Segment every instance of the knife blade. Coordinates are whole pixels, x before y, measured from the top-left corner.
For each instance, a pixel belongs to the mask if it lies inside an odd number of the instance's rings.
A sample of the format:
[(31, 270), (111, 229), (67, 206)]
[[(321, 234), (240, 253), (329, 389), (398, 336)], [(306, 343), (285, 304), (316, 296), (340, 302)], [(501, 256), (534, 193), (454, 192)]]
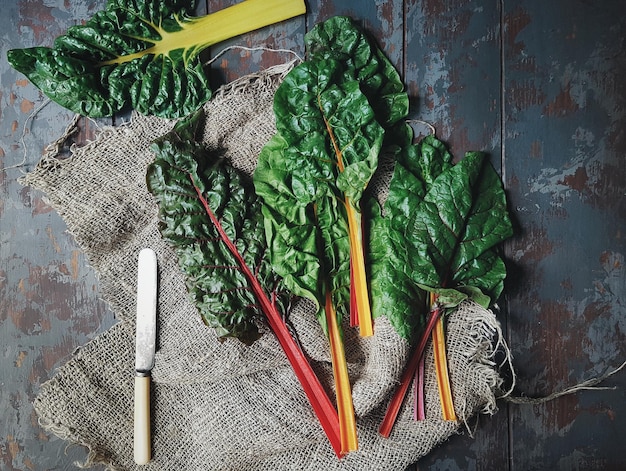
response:
[(156, 253), (152, 249), (146, 248), (141, 250), (138, 257), (137, 288), (135, 363), (134, 419), (134, 461), (140, 465), (148, 463), (151, 458), (151, 431), (150, 408), (150, 374), (154, 364), (156, 345), (157, 280), (158, 270)]

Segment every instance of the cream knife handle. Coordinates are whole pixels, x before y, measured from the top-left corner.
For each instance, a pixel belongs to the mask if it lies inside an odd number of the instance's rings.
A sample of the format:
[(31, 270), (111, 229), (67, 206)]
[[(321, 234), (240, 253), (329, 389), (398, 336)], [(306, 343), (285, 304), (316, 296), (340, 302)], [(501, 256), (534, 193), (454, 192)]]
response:
[(142, 376), (137, 375), (135, 379), (134, 404), (134, 459), (137, 465), (142, 465), (148, 463), (151, 457), (151, 435), (150, 412), (150, 375)]

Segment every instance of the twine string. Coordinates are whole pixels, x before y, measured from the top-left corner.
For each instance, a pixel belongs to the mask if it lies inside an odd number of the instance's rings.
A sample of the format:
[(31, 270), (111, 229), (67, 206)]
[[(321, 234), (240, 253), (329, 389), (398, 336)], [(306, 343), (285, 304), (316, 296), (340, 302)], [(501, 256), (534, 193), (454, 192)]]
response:
[(607, 372), (600, 376), (589, 379), (559, 391), (556, 391), (546, 396), (539, 397), (514, 396), (510, 395), (500, 397), (508, 402), (516, 404), (529, 404), (533, 405), (542, 404), (551, 401), (560, 397), (572, 394), (584, 390), (614, 390), (617, 388), (613, 386), (597, 386), (601, 383), (626, 367), (626, 360), (621, 365)]

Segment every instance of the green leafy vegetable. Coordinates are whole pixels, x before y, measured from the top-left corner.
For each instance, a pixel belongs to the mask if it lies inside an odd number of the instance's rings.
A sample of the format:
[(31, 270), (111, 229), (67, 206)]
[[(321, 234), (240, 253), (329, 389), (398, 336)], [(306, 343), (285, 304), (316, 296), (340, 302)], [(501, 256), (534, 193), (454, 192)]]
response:
[[(347, 312), (349, 300), (349, 278), (350, 242), (346, 199), (358, 203), (365, 185), (375, 170), (384, 132), (377, 122), (366, 98), (361, 92), (356, 81), (336, 84), (337, 73), (342, 71), (341, 63), (333, 60), (324, 60), (319, 62), (304, 63), (292, 71), (278, 89), (275, 99), (278, 133), (261, 152), (254, 178), (257, 194), (262, 198), (267, 218), (275, 217), (277, 226), (301, 233), (303, 227), (315, 227), (319, 233), (312, 247), (322, 271), (297, 282), (309, 284), (303, 289), (289, 286), (296, 294), (309, 297), (318, 304), (322, 321), (326, 295), (319, 287), (327, 281), (332, 284), (334, 303), (340, 316)], [(282, 263), (278, 253), (272, 252), (272, 264), (300, 272), (300, 264)], [(298, 251), (299, 246), (294, 244), (292, 255), (308, 256), (310, 251)], [(310, 233), (312, 229), (306, 229), (302, 233)]]
[[(366, 96), (374, 112), (376, 119), (385, 131), (385, 139), (389, 142), (397, 127), (402, 127), (401, 120), (407, 115), (409, 103), (401, 78), (384, 54), (362, 30), (348, 17), (337, 16), (319, 24), (305, 36), (305, 43), (308, 51), (315, 61), (333, 57), (343, 62), (346, 67), (345, 80), (357, 80), (361, 90)], [(360, 327), (361, 335), (368, 336), (373, 334), (372, 317), (368, 291), (368, 283), (365, 265), (363, 225), (358, 202), (353, 202), (347, 194), (346, 201), (351, 250), (350, 311), (351, 325)], [(363, 190), (363, 186), (358, 187)]]
[(211, 97), (211, 90), (198, 55), (202, 50), (224, 40), (305, 13), (303, 0), (246, 0), (220, 11), (201, 17), (190, 17), (195, 7), (195, 0), (108, 0), (105, 9), (96, 13), (86, 24), (73, 26), (56, 39), (52, 48), (42, 47), (9, 50), (6, 57), (13, 67), (24, 74), (51, 99), (74, 112), (92, 117), (110, 116), (128, 107), (132, 107), (142, 113), (169, 118), (182, 117), (194, 111)]
[[(410, 341), (416, 332), (413, 328), (401, 329), (400, 325), (411, 325), (412, 312), (404, 309), (394, 309), (395, 299), (384, 294), (389, 291), (378, 287), (383, 281), (387, 286), (407, 278), (418, 290), (437, 293), (443, 307), (454, 307), (469, 297), (486, 307), (501, 294), (505, 273), (505, 266), (495, 250), (496, 245), (511, 235), (512, 230), (506, 207), (506, 199), (498, 176), (482, 153), (469, 153), (458, 165), (453, 165), (451, 156), (444, 144), (433, 136), (427, 136), (417, 144), (407, 144), (410, 140), (410, 131), (406, 131), (403, 151), (398, 155), (384, 208), (385, 214), (383, 220), (374, 210), (370, 245), (373, 272), (386, 271), (393, 274), (373, 276), (373, 298), (377, 300), (376, 312), (385, 312), (401, 334)], [(424, 299), (421, 294), (416, 305), (425, 306), (419, 299)]]
[(500, 294), (505, 273), (504, 264), (492, 249), (499, 243), (512, 235), (512, 227), (508, 218), (506, 202), (499, 177), (483, 153), (472, 152), (456, 165), (436, 179), (411, 220), (411, 246), (419, 256), (411, 258), (410, 275), (417, 283), (434, 288), (461, 288), (467, 286), (477, 288), (494, 299)]
[(274, 103), (277, 133), (261, 152), (254, 176), (255, 190), (262, 200), (271, 262), (290, 290), (315, 302), (319, 319), (329, 338), (334, 372), (343, 448), (346, 452), (357, 448), (356, 428), (340, 327), (342, 319), (355, 307), (362, 335), (373, 335), (372, 320), (365, 264), (363, 222), (360, 204), (364, 191), (377, 168), (386, 128), (394, 126), (408, 111), (408, 100), (396, 71), (382, 54), (349, 18), (335, 17), (317, 26), (305, 37), (309, 58), (290, 72), (276, 92)]
[(375, 201), (370, 201), (370, 213), (368, 217), (370, 228), (369, 258), (370, 262), (372, 301), (375, 316), (384, 315), (391, 321), (398, 333), (413, 344), (422, 333), (425, 322), (424, 308), (426, 304), (425, 291), (406, 269), (414, 263), (415, 253), (409, 249), (407, 226), (431, 185), (435, 177), (452, 166), (452, 157), (441, 142), (429, 136), (412, 146), (412, 130), (406, 124), (398, 137), (397, 145), (401, 147), (401, 151), (396, 156), (394, 171), (384, 205), (384, 218), (381, 214), (381, 210)]
[[(399, 314), (399, 319), (390, 318), (395, 325), (421, 326), (420, 339), (399, 386), (390, 404), (380, 429), (381, 435), (388, 436), (405, 395), (422, 359), (426, 341), (435, 328), (437, 345), (442, 346), (442, 325), (436, 326), (444, 309), (456, 306), (463, 300), (469, 298), (487, 306), (500, 295), (506, 273), (504, 264), (496, 252), (496, 245), (513, 234), (501, 180), (483, 153), (471, 152), (455, 166), (442, 143), (430, 135), (417, 145), (407, 146), (401, 155), (395, 169), (386, 204), (386, 222), (380, 223), (387, 232), (381, 243), (389, 243), (393, 252), (407, 255), (401, 260), (373, 258), (384, 266), (373, 266), (372, 271), (387, 271), (407, 284), (405, 277), (424, 293), (431, 293), (427, 299), (423, 295), (418, 298), (429, 302), (418, 301), (417, 315), (420, 320), (412, 323), (404, 317), (414, 315), (416, 310), (388, 310), (392, 314)], [(443, 407), (450, 413), (454, 414), (446, 372), (444, 380), (445, 361), (441, 347), (435, 355)], [(374, 254), (380, 253), (379, 241), (371, 246)], [(396, 268), (384, 265), (397, 263), (402, 272)], [(373, 298), (384, 295), (380, 289)], [(380, 285), (373, 283), (373, 290)], [(398, 331), (407, 334), (407, 329)]]
[(293, 182), (289, 176), (291, 172), (284, 167), (287, 162), (284, 151), (287, 147), (282, 137), (277, 134), (262, 151), (255, 174), (255, 185), (258, 194), (264, 196), (263, 212), (272, 266), (277, 273), (282, 276), (285, 284), (293, 293), (316, 302), (318, 318), (329, 338), (340, 424), (341, 450), (345, 453), (357, 449), (356, 427), (343, 345), (339, 328), (342, 316), (337, 312), (344, 312), (347, 308), (350, 275), (348, 231), (344, 214), (345, 208), (340, 200), (332, 195), (322, 195), (306, 206), (293, 197), (293, 190), (298, 191), (297, 186), (289, 188), (283, 186), (281, 180), (276, 179), (278, 175), (287, 176), (287, 180)]
[[(174, 131), (154, 142), (151, 148), (158, 157), (149, 168), (147, 176), (148, 188), (155, 196), (160, 208), (162, 235), (175, 247), (181, 268), (187, 277), (189, 291), (206, 324), (216, 329), (219, 337), (235, 337), (249, 344), (258, 338), (259, 297), (264, 296), (281, 302), (275, 302), (277, 309), (288, 303), (288, 296), (268, 263), (259, 201), (244, 177), (202, 145), (193, 140), (201, 115), (199, 113), (179, 123)], [(270, 291), (263, 293), (249, 287), (258, 281), (259, 287), (269, 287)]]
[[(318, 25), (304, 37), (310, 59), (296, 68), (288, 75), (276, 94), (275, 109), (278, 132), (261, 155), (255, 176), (255, 185), (266, 206), (294, 224), (301, 225), (310, 218), (310, 206), (318, 204), (318, 199), (330, 197), (342, 202), (345, 210), (338, 209), (338, 217), (347, 223), (350, 252), (343, 260), (361, 258), (357, 278), (365, 318), (369, 310), (369, 300), (362, 298), (368, 292), (363, 257), (363, 241), (360, 199), (378, 164), (378, 156), (385, 134), (385, 129), (394, 125), (408, 113), (408, 99), (398, 74), (382, 53), (348, 17), (334, 17)], [(340, 296), (334, 295), (338, 315), (343, 316), (343, 309), (349, 307), (349, 292), (343, 290)], [(307, 283), (319, 306), (324, 306), (325, 295), (315, 288), (318, 279), (312, 276)], [(340, 282), (333, 284), (333, 292), (345, 285), (345, 274), (340, 270)], [(298, 265), (292, 265), (295, 274), (301, 271)], [(340, 243), (341, 237), (337, 237), (328, 243)]]
[(268, 262), (260, 204), (249, 181), (213, 152), (193, 140), (202, 113), (197, 113), (177, 124), (173, 131), (155, 142), (152, 147), (157, 157), (147, 170), (148, 187), (158, 202), (162, 235), (175, 249), (182, 272), (186, 275), (188, 289), (204, 320), (222, 337), (235, 337), (249, 344), (258, 337), (257, 324), (261, 315), (273, 331), (286, 354), (337, 456), (342, 456), (338, 414), (305, 356), (291, 335), (284, 321), (285, 306), (290, 296), (282, 287), (281, 281), (272, 270)]
[(347, 77), (358, 80), (362, 90), (372, 105), (377, 119), (383, 128), (387, 129), (391, 128), (405, 118), (408, 112), (409, 101), (401, 79), (396, 69), (362, 29), (357, 26), (351, 18), (343, 16), (337, 16), (318, 24), (305, 36), (305, 44), (308, 52), (315, 61), (327, 57), (333, 57), (345, 63)]

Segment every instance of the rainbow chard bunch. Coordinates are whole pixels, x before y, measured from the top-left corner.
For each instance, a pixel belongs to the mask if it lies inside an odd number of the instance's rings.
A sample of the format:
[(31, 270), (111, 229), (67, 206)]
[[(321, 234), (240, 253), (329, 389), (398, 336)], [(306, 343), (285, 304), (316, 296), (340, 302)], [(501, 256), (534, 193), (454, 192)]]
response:
[(374, 212), (372, 230), (373, 298), (381, 301), (375, 307), (388, 316), (400, 334), (410, 339), (416, 346), (399, 386), (393, 396), (380, 429), (382, 436), (389, 435), (411, 382), (415, 379), (416, 391), (416, 417), (424, 418), (423, 391), (424, 350), (432, 334), (436, 372), (444, 420), (456, 420), (447, 368), (444, 333), (444, 314), (469, 298), (487, 309), (502, 292), (506, 268), (496, 249), (497, 245), (512, 235), (512, 226), (508, 214), (506, 199), (499, 176), (483, 153), (470, 152), (456, 165), (443, 143), (430, 135), (417, 144), (409, 144), (411, 132), (407, 127), (404, 147), (398, 157), (385, 204), (385, 218)]

